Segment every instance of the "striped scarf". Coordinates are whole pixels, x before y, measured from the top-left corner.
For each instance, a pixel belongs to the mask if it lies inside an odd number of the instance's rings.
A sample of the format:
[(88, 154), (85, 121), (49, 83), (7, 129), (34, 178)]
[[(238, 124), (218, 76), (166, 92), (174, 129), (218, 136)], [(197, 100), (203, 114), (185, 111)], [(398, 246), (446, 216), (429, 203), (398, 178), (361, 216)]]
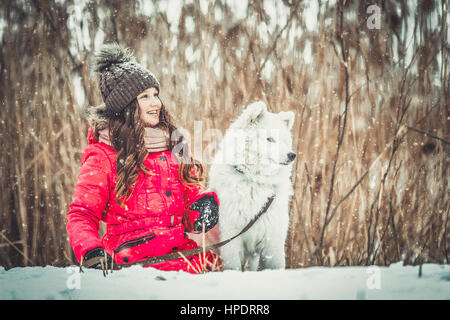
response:
[[(145, 146), (148, 152), (151, 153), (165, 151), (167, 151), (169, 146), (169, 135), (166, 131), (159, 128), (145, 127), (145, 131), (144, 138)], [(105, 128), (99, 131), (99, 142), (102, 142), (111, 146), (111, 142), (109, 138), (109, 128)]]

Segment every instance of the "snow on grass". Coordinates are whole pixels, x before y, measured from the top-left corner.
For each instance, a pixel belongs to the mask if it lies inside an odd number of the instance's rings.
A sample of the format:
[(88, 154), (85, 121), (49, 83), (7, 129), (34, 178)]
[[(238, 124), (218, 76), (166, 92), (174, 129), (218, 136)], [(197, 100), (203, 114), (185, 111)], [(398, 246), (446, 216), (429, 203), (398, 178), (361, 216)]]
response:
[(34, 267), (14, 268), (7, 271), (0, 266), (0, 300), (19, 299), (147, 299), (188, 300), (248, 299), (255, 300), (270, 299), (274, 300), (283, 299), (416, 299), (450, 299), (450, 265), (426, 264), (422, 266), (422, 275), (418, 278), (419, 266), (402, 266), (400, 262), (387, 267), (314, 267), (302, 269), (276, 270), (268, 270), (257, 272), (240, 272), (236, 271), (212, 272), (200, 275), (194, 275), (182, 272), (165, 272), (154, 269), (135, 266), (110, 273), (105, 278), (99, 270), (84, 269), (84, 273), (78, 273), (78, 267), (59, 268), (50, 266), (44, 267)]

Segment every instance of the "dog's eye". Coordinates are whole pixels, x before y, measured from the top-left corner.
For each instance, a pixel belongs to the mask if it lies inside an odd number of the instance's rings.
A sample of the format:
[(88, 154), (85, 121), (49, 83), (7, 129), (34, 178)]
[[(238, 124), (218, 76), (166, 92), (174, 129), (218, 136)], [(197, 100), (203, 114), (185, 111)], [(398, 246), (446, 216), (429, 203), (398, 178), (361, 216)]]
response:
[(269, 137), (268, 136), (267, 141), (271, 142), (275, 142), (274, 138), (273, 137)]

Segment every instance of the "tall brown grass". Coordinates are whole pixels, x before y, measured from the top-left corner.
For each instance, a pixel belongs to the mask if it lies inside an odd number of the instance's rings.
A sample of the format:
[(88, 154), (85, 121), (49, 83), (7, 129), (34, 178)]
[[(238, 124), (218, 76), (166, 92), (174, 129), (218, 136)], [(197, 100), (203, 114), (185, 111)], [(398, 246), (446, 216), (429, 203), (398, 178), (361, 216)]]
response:
[[(275, 29), (267, 32), (260, 27), (273, 22), (261, 2), (249, 2), (245, 18), (236, 19), (233, 10), (220, 0), (210, 3), (206, 14), (197, 0), (183, 7), (177, 33), (173, 32), (167, 16), (163, 11), (144, 17), (137, 1), (114, 1), (108, 5), (102, 1), (84, 8), (83, 16), (90, 19), (82, 25), (92, 40), (85, 44), (75, 41), (76, 30), (68, 28), (68, 3), (35, 0), (30, 2), (10, 1), (1, 5), (0, 14), (6, 23), (3, 30), (1, 54), (1, 143), (5, 147), (1, 155), (0, 265), (7, 268), (26, 265), (65, 265), (76, 263), (65, 232), (65, 218), (77, 178), (82, 150), (86, 144), (87, 123), (79, 114), (83, 107), (102, 103), (95, 77), (89, 70), (97, 32), (103, 30), (106, 42), (115, 40), (134, 49), (137, 57), (160, 78), (163, 100), (179, 125), (194, 133), (194, 121), (201, 121), (203, 132), (215, 128), (223, 133), (245, 105), (257, 99), (266, 101), (271, 111), (294, 110), (296, 114), (294, 129), (294, 148), (298, 156), (292, 179), (295, 189), (290, 210), (291, 224), (286, 247), (288, 268), (322, 265), (333, 266), (374, 264), (385, 265), (402, 260), (405, 264), (448, 263), (449, 171), (449, 147), (445, 142), (408, 129), (405, 124), (449, 141), (448, 16), (448, 1), (420, 1), (412, 6), (418, 9), (412, 13), (408, 1), (384, 1), (381, 7), (381, 29), (367, 29), (367, 8), (371, 3), (352, 1), (323, 2), (319, 6), (314, 30), (308, 29), (305, 10), (309, 2), (289, 1), (277, 2), (286, 9), (286, 18), (278, 20)], [(80, 106), (75, 95), (76, 76), (80, 79), (78, 86), (86, 95)], [(217, 137), (204, 137), (202, 148), (213, 152), (209, 147)], [(310, 63), (304, 61), (309, 47), (311, 52)], [(185, 52), (194, 52), (195, 59), (186, 58)], [(402, 26), (414, 32), (402, 33)]]

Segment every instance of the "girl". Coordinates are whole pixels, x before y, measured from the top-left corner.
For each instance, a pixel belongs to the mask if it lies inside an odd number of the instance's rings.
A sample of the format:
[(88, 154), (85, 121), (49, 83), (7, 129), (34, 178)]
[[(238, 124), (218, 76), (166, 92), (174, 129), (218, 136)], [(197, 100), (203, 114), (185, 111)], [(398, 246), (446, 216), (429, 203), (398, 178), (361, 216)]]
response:
[[(73, 198), (67, 217), (67, 229), (70, 243), (79, 262), (88, 266), (97, 261), (92, 267), (99, 268), (112, 265), (112, 261), (121, 264), (130, 263), (173, 252), (197, 248), (196, 244), (185, 232), (201, 233), (203, 224), (207, 232), (217, 223), (219, 202), (215, 193), (203, 191), (200, 184), (203, 179), (203, 166), (193, 161), (181, 135), (179, 135), (159, 97), (160, 84), (151, 72), (136, 62), (130, 50), (121, 48), (117, 43), (105, 44), (96, 57), (94, 70), (99, 73), (99, 86), (104, 102), (102, 106), (88, 109), (87, 114), (90, 125), (88, 136), (88, 144), (82, 155), (81, 166)], [(161, 270), (180, 270), (195, 273), (200, 264), (204, 265), (203, 254), (150, 265)], [(106, 234), (100, 239), (99, 234), (99, 221), (106, 222)], [(211, 263), (217, 257), (209, 251), (205, 259)]]

